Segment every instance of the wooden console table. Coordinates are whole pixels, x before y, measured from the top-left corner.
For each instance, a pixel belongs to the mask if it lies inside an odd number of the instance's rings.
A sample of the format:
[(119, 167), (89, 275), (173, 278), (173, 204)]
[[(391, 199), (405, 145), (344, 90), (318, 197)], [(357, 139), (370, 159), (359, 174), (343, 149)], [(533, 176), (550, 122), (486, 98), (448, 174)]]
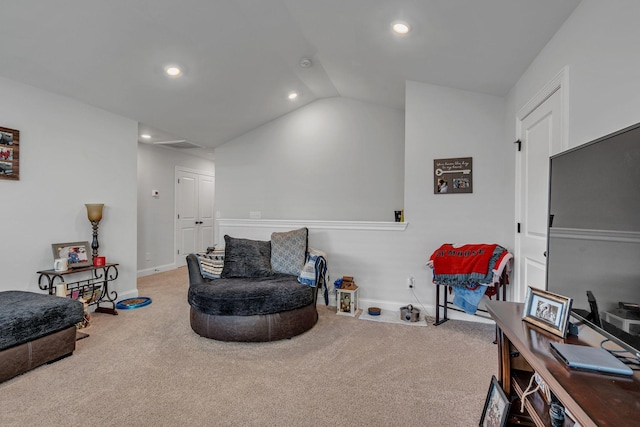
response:
[[(117, 315), (116, 302), (118, 295), (115, 290), (108, 290), (109, 283), (117, 279), (118, 275), (117, 263), (108, 263), (102, 266), (91, 266), (73, 269), (71, 268), (66, 271), (46, 270), (38, 271), (39, 276), (38, 283), (40, 289), (47, 290), (49, 294), (54, 295), (56, 291), (56, 285), (65, 283), (67, 287), (67, 292), (75, 299), (91, 295), (89, 305), (96, 305), (95, 312)], [(73, 276), (83, 272), (88, 273), (90, 278), (77, 280), (77, 276), (70, 282), (65, 282), (65, 278)], [(109, 307), (100, 306), (101, 304), (111, 305)]]
[[(636, 371), (632, 377), (628, 377), (575, 370), (570, 369), (556, 359), (550, 351), (549, 344), (553, 342), (598, 346), (604, 338), (593, 330), (583, 324), (577, 323), (579, 330), (578, 336), (571, 335), (564, 340), (527, 323), (522, 320), (523, 304), (503, 301), (492, 301), (487, 304), (487, 309), (497, 325), (499, 361), (499, 380), (505, 392), (509, 396), (518, 398), (512, 406), (511, 413), (520, 413), (520, 397), (528, 385), (533, 372), (537, 372), (561, 403), (581, 426), (636, 426), (640, 419), (640, 372)], [(527, 396), (525, 407), (535, 426), (550, 426), (549, 408), (546, 401), (539, 392)], [(564, 426), (574, 426), (573, 422), (566, 417)], [(607, 343), (609, 348), (614, 348), (613, 343)]]

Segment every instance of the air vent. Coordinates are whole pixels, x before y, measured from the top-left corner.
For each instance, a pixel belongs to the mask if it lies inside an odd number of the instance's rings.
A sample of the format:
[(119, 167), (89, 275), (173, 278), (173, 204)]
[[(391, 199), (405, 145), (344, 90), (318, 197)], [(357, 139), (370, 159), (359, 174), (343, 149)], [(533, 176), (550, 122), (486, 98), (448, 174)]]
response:
[(185, 140), (175, 140), (173, 141), (165, 141), (153, 142), (152, 145), (160, 145), (177, 149), (186, 149), (203, 148), (199, 146), (189, 142)]
[(164, 144), (163, 145), (178, 149), (185, 149), (202, 148), (199, 146), (186, 141), (181, 141), (183, 142), (171, 142)]

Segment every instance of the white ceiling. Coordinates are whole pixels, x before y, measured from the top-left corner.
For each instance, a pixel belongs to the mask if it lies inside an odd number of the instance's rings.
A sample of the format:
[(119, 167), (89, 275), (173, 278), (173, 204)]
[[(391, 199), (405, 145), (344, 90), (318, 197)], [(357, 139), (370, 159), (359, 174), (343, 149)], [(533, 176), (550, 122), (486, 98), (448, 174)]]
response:
[[(578, 4), (579, 0), (135, 0), (0, 0), (0, 75), (73, 98), (135, 120), (154, 135), (153, 141), (183, 139), (203, 147), (214, 147), (319, 98), (342, 96), (402, 109), (406, 79), (501, 96), (505, 95)], [(404, 38), (391, 33), (389, 24), (397, 18), (409, 21), (413, 30)], [(171, 62), (184, 67), (183, 77), (167, 78), (162, 71)], [(299, 64), (302, 57), (312, 58), (313, 67), (303, 69)], [(300, 92), (299, 99), (290, 102), (286, 95), (293, 90)]]

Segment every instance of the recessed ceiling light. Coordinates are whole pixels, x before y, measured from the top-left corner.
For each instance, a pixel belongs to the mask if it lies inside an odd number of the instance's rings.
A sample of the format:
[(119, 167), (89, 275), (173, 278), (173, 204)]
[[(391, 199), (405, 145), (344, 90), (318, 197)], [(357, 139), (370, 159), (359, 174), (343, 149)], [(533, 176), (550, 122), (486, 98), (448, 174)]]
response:
[(297, 98), (298, 97), (298, 93), (296, 92), (291, 92), (290, 94), (289, 92), (288, 98), (289, 100), (293, 100)]
[(397, 21), (392, 24), (392, 28), (395, 33), (397, 34), (404, 35), (410, 32), (410, 27), (408, 23), (401, 21)]
[(172, 66), (167, 66), (165, 69), (166, 74), (171, 77), (178, 77), (182, 75), (182, 70), (178, 67), (174, 65), (170, 65)]
[(141, 136), (140, 134), (141, 138), (146, 139), (150, 139), (151, 137), (151, 135), (147, 134), (141, 134)]

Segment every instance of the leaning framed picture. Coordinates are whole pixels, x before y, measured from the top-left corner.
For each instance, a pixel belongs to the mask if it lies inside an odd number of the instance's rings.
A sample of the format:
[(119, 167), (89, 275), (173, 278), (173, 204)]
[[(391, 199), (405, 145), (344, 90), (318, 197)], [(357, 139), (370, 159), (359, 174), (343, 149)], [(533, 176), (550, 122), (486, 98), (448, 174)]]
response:
[(88, 242), (69, 242), (67, 243), (56, 243), (52, 244), (52, 250), (54, 259), (61, 258), (67, 258), (68, 262), (69, 268), (75, 268), (88, 267), (92, 265), (91, 252), (91, 248)]
[(488, 392), (479, 426), (482, 427), (502, 427), (506, 426), (508, 416), (511, 403), (502, 388), (498, 382), (496, 377), (493, 375)]
[(529, 286), (526, 294), (523, 316), (524, 320), (549, 332), (562, 338), (566, 337), (568, 324), (572, 302), (572, 299), (561, 295), (538, 289)]

